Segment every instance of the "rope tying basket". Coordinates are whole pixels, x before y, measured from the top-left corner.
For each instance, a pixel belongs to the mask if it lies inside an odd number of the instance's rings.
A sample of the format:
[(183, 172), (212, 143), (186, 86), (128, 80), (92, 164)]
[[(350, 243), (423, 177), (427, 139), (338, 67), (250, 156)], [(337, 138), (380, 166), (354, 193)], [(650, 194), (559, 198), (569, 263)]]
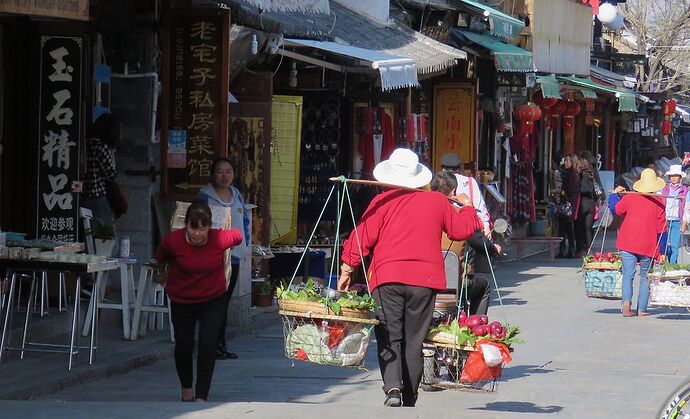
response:
[[(610, 299), (622, 299), (622, 263), (620, 256), (617, 252), (603, 252), (607, 230), (611, 215), (609, 211), (605, 211), (603, 220), (599, 224), (595, 232), (593, 239), (586, 256), (583, 261), (583, 273), (585, 285), (585, 289), (587, 297)], [(604, 228), (599, 251), (592, 256), (592, 248), (602, 224)]]
[[(354, 293), (340, 292), (326, 287), (322, 289), (309, 281), (301, 286), (292, 286), (298, 271), (296, 269), (289, 283), (279, 295), (280, 314), (283, 322), (284, 345), (286, 358), (301, 360), (317, 364), (349, 368), (363, 368), (373, 329), (380, 322), (372, 318), (375, 304), (369, 293), (368, 282), (365, 296)], [(340, 256), (339, 242), (341, 217), (343, 212), (343, 207), (346, 197), (352, 214), (352, 207), (346, 183), (343, 183), (343, 190), (338, 192), (339, 203), (336, 226), (336, 236), (329, 277), (334, 276), (335, 262)], [(327, 207), (336, 188), (334, 184), (327, 198), (297, 266), (301, 264)], [(362, 268), (366, 276), (366, 268), (362, 263)]]

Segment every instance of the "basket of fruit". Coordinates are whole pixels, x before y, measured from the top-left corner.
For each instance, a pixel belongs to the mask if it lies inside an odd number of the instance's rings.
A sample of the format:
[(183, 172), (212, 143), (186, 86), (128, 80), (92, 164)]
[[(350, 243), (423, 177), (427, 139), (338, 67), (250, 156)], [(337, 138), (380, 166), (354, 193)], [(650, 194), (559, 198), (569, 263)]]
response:
[(451, 389), (459, 390), (496, 391), (503, 366), (511, 361), (512, 344), (523, 343), (517, 337), (519, 329), (496, 321), (490, 323), (487, 316), (471, 315), (461, 312), (459, 317), (449, 316), (431, 328), (424, 343), (424, 373), (421, 387), (426, 390)]
[(372, 314), (377, 305), (369, 293), (360, 294), (356, 291), (343, 292), (321, 287), (310, 279), (306, 283), (293, 287), (285, 287), (281, 286), (277, 288), (277, 297), (283, 324), (285, 351), (286, 357), (324, 365), (359, 368), (363, 367), (373, 328), (378, 322)]
[(615, 252), (597, 252), (593, 255), (588, 255), (583, 258), (583, 269), (612, 270), (620, 270), (622, 266), (622, 261), (619, 253)]
[(611, 299), (620, 299), (622, 296), (622, 261), (619, 254), (615, 252), (598, 252), (593, 255), (589, 255), (583, 258), (583, 269), (586, 295), (589, 297)]

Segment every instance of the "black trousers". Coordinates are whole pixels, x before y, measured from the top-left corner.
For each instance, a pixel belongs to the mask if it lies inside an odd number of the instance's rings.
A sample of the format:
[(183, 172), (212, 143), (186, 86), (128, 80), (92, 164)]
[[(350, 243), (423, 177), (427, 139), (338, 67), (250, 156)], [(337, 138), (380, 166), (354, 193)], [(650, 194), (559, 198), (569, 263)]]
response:
[(423, 372), (423, 366), (422, 345), (432, 320), (436, 291), (428, 288), (391, 283), (378, 286), (372, 294), (379, 307), (376, 311), (376, 316), (380, 323), (375, 328), (378, 350), (378, 360), (384, 384), (382, 389), (386, 392), (393, 388), (397, 388), (402, 391), (403, 403), (407, 405), (414, 405)]
[(487, 315), (490, 301), (490, 287), (489, 282), (483, 275), (475, 274), (470, 278), (468, 278), (467, 295), (467, 299), (469, 303), (469, 314)]
[(567, 218), (559, 218), (559, 232), (563, 239), (560, 244), (559, 253), (563, 256), (573, 256), (577, 250), (576, 245), (574, 228), (574, 224), (571, 218), (569, 217)]
[(191, 388), (193, 383), (193, 354), (195, 332), (197, 321), (199, 325), (197, 357), (197, 378), (194, 397), (207, 400), (215, 364), (215, 355), (218, 335), (224, 310), (225, 297), (222, 295), (212, 300), (200, 303), (189, 304), (171, 303), (171, 315), (176, 343), (174, 352), (177, 371), (182, 388)]
[(580, 203), (578, 217), (575, 223), (575, 228), (577, 249), (584, 252), (588, 251), (591, 244), (593, 235), (592, 228), (594, 222), (595, 200), (590, 197), (582, 196)]
[(218, 338), (218, 346), (225, 348), (226, 346), (225, 334), (227, 325), (228, 309), (229, 303), (233, 293), (235, 287), (237, 283), (240, 265), (238, 264), (232, 264), (232, 268), (231, 275), (229, 282), (228, 287), (224, 295), (225, 300), (224, 307), (224, 313), (222, 317), (222, 322), (221, 327)]

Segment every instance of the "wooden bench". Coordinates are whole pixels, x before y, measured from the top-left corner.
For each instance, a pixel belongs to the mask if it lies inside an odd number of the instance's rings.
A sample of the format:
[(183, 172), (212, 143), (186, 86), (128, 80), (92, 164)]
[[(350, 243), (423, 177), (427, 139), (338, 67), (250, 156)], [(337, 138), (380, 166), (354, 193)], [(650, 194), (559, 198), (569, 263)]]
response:
[(555, 261), (556, 250), (560, 243), (564, 239), (561, 237), (520, 237), (518, 238), (510, 238), (511, 242), (515, 244), (516, 248), (517, 255), (516, 256), (517, 260), (522, 259), (523, 255), (523, 248), (525, 245), (536, 244), (544, 244), (548, 245), (549, 249), (549, 257), (551, 262)]

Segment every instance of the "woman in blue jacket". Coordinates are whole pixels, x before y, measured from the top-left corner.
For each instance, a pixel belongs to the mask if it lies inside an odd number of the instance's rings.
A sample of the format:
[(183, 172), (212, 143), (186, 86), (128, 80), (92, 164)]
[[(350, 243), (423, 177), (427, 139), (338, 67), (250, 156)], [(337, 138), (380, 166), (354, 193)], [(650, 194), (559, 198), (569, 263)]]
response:
[(225, 157), (219, 157), (211, 164), (211, 182), (199, 192), (198, 199), (208, 204), (212, 205), (232, 208), (232, 227), (243, 233), (243, 242), (233, 248), (231, 257), (232, 271), (225, 297), (225, 310), (222, 327), (218, 340), (217, 359), (237, 359), (237, 354), (228, 351), (225, 340), (225, 331), (227, 323), (228, 305), (237, 281), (240, 267), (240, 261), (244, 260), (251, 255), (250, 240), (251, 236), (249, 215), (245, 207), (244, 201), (238, 189), (232, 185), (234, 178), (234, 169), (229, 159)]

